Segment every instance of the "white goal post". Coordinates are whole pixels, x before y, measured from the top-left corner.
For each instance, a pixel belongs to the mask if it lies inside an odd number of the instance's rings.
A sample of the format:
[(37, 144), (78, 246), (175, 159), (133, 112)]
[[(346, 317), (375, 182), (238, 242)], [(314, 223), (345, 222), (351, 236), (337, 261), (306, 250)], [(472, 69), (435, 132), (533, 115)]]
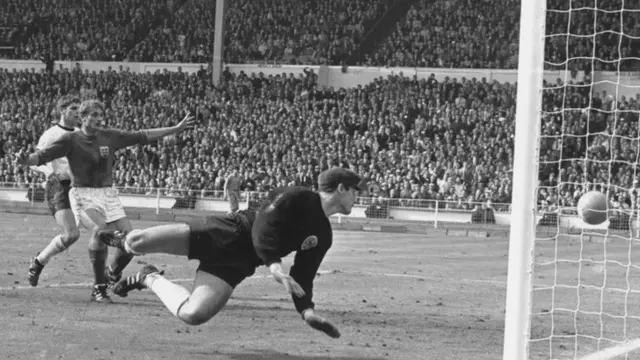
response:
[[(591, 360), (640, 359), (640, 241), (637, 229), (640, 214), (636, 214), (640, 171), (640, 1), (619, 0), (521, 0), (518, 70), (514, 144), (511, 224), (509, 241), (503, 360), (558, 359)], [(603, 226), (590, 227), (575, 216), (575, 201), (588, 190), (603, 191), (610, 200), (609, 219)], [(540, 217), (538, 201), (547, 200), (544, 216), (551, 214), (542, 227), (536, 223)], [(562, 70), (545, 73), (545, 64)]]
[(516, 125), (514, 143), (514, 157), (511, 222), (508, 257), (508, 271), (503, 360), (528, 360), (529, 356), (528, 350), (530, 333), (530, 315), (531, 309), (533, 262), (536, 227), (537, 196), (536, 191), (538, 176), (538, 155), (540, 120), (542, 105), (542, 88), (544, 72), (544, 55), (546, 0), (522, 0), (521, 5), (519, 40), (518, 81), (516, 104)]

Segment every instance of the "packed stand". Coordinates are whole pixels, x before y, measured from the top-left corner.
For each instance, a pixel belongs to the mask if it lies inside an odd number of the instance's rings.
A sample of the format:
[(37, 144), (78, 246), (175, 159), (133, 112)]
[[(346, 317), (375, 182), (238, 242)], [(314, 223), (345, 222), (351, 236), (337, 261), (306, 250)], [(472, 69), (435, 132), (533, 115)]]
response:
[[(71, 0), (61, 4), (43, 0), (8, 0), (0, 16), (0, 26), (19, 29), (14, 53), (4, 56), (15, 59), (40, 59), (48, 56), (57, 60), (173, 62), (206, 62), (212, 58), (215, 17), (215, 3), (207, 0), (160, 0), (142, 1), (105, 0), (95, 1)], [(310, 0), (292, 1), (258, 0), (228, 1), (225, 40), (225, 61), (235, 63), (262, 61), (309, 64), (339, 63), (355, 50), (366, 33), (385, 12), (392, 0), (347, 0), (325, 1)]]
[(519, 12), (519, 1), (515, 0), (488, 1), (470, 0), (451, 1), (447, 0), (419, 0), (408, 12), (405, 19), (398, 22), (395, 30), (375, 53), (367, 55), (363, 65), (369, 66), (410, 67), (479, 68), (516, 68), (517, 62)]
[[(164, 142), (120, 153), (115, 175), (117, 185), (130, 192), (145, 193), (161, 187), (166, 195), (182, 194), (190, 190), (200, 195), (222, 190), (226, 170), (236, 166), (245, 177), (247, 191), (265, 191), (276, 186), (291, 184), (314, 186), (318, 172), (331, 166), (350, 166), (371, 180), (364, 197), (391, 198), (394, 205), (434, 206), (433, 200), (455, 201), (456, 207), (467, 208), (470, 202), (491, 199), (497, 203), (508, 203), (510, 194), (509, 164), (512, 157), (510, 147), (505, 147), (511, 126), (505, 126), (503, 116), (511, 116), (510, 110), (503, 114), (495, 112), (503, 102), (513, 103), (514, 86), (464, 79), (438, 83), (435, 79), (413, 80), (396, 77), (378, 80), (368, 86), (345, 90), (316, 89), (316, 74), (264, 77), (260, 75), (236, 75), (226, 72), (222, 87), (214, 90), (209, 73), (203, 69), (200, 73), (189, 75), (181, 73), (133, 74), (126, 72), (85, 73), (80, 71), (58, 71), (51, 75), (39, 72), (3, 72), (1, 96), (4, 131), (2, 137), (2, 174), (0, 182), (28, 184), (33, 174), (13, 165), (12, 156), (19, 148), (32, 147), (38, 136), (56, 118), (51, 113), (60, 86), (60, 92), (80, 91), (83, 97), (97, 97), (107, 102), (109, 125), (126, 130), (167, 125), (181, 116), (181, 111), (187, 108), (198, 114), (199, 127), (181, 136), (177, 143)], [(468, 143), (490, 145), (481, 157), (479, 148), (468, 149)], [(430, 95), (424, 99), (417, 99), (422, 92)]]
[[(449, 208), (469, 209), (477, 202), (510, 203), (516, 87), (512, 85), (479, 79), (413, 79), (397, 76), (378, 79), (368, 85), (350, 89), (316, 89), (316, 74), (270, 76), (224, 73), (221, 87), (213, 88), (209, 71), (203, 68), (198, 73), (164, 72), (140, 74), (113, 70), (97, 73), (64, 70), (51, 73), (29, 71), (17, 72), (3, 71), (0, 75), (0, 117), (3, 127), (0, 150), (0, 183), (28, 186), (34, 174), (14, 165), (13, 156), (21, 148), (32, 150), (38, 135), (56, 119), (52, 111), (58, 93), (79, 92), (83, 98), (96, 97), (106, 102), (108, 126), (129, 130), (170, 125), (181, 117), (186, 109), (197, 115), (198, 126), (178, 139), (127, 150), (119, 154), (115, 173), (116, 185), (131, 193), (156, 193), (158, 188), (167, 196), (209, 196), (214, 192), (221, 193), (227, 172), (236, 167), (245, 178), (244, 190), (262, 192), (281, 185), (314, 186), (318, 172), (333, 166), (350, 166), (370, 181), (363, 195), (367, 204), (379, 202), (385, 197), (387, 205), (434, 207), (436, 199)], [(624, 111), (617, 118), (611, 107), (613, 102), (607, 94), (597, 94), (589, 101), (589, 89), (575, 79), (575, 84), (557, 84), (545, 92), (541, 155), (541, 203), (551, 206), (574, 206), (586, 183), (612, 185), (626, 190), (634, 178), (633, 167), (637, 140), (625, 140), (620, 136), (637, 136), (637, 114)], [(622, 99), (615, 105), (624, 110), (638, 109), (637, 99)], [(596, 131), (616, 131), (613, 143), (609, 144), (610, 135)], [(561, 134), (576, 134), (581, 136), (558, 138)], [(610, 164), (615, 177), (607, 179)], [(557, 187), (558, 179), (566, 184)]]
[[(230, 2), (225, 21), (225, 61), (229, 63), (241, 63), (265, 61), (292, 64), (338, 64), (357, 48), (367, 31), (384, 13), (391, 2), (387, 0), (344, 0), (326, 1), (308, 0), (286, 1), (264, 0), (239, 0)], [(130, 58), (134, 61), (179, 62), (205, 62), (212, 58), (215, 14), (215, 9), (208, 0), (191, 0), (176, 14), (155, 30), (130, 53)]]
[(59, 2), (44, 0), (8, 0), (2, 4), (3, 10), (0, 14), (0, 26), (13, 26), (19, 28), (14, 52), (10, 57), (14, 59), (41, 59), (49, 57), (58, 60), (120, 61), (126, 58), (128, 51), (138, 42), (145, 38), (149, 30), (156, 25), (156, 22), (170, 15), (174, 7), (180, 5), (183, 0), (104, 0), (94, 1), (74, 0)]
[(574, 0), (569, 2), (562, 0), (548, 0), (546, 32), (548, 36), (545, 45), (545, 59), (549, 68), (582, 70), (588, 73), (592, 71), (636, 71), (640, 69), (640, 13), (640, 2), (635, 2), (620, 0), (597, 1), (593, 0)]
[(543, 96), (543, 112), (540, 148), (540, 176), (538, 200), (543, 207), (552, 212), (558, 209), (574, 209), (581, 195), (590, 190), (598, 190), (609, 194), (614, 208), (621, 209), (628, 209), (637, 204), (638, 196), (637, 189), (640, 176), (636, 165), (640, 162), (638, 134), (640, 103), (640, 93), (633, 97), (621, 96), (617, 99), (605, 91), (597, 92), (589, 85), (593, 83), (591, 75), (587, 74), (585, 78), (565, 84), (559, 80), (555, 83), (545, 81)]
[[(160, 26), (152, 29), (146, 37), (136, 44), (134, 48), (130, 50), (128, 56), (131, 61), (156, 62), (203, 63), (211, 61), (214, 38), (215, 8), (215, 1), (207, 0), (190, 0), (169, 17), (165, 18)], [(229, 4), (236, 3), (232, 0)]]
[[(17, 43), (13, 53), (1, 52), (3, 56), (18, 59), (96, 60), (104, 61), (121, 60), (155, 62), (206, 62), (212, 58), (215, 21), (215, 6), (209, 0), (105, 0), (95, 1), (71, 0), (60, 4), (42, 0), (7, 0), (0, 15), (0, 35)], [(229, 2), (226, 23), (224, 60), (229, 63), (272, 62), (295, 64), (341, 64), (356, 50), (366, 34), (388, 10), (393, 0), (280, 1), (272, 0), (238, 0)], [(415, 3), (380, 47), (366, 56), (360, 65), (381, 66), (516, 69), (518, 57), (520, 2), (516, 0), (420, 0)], [(603, 1), (587, 0), (548, 0), (547, 11), (545, 56), (548, 68), (593, 71), (640, 70), (640, 3), (620, 0)]]
[[(488, 68), (517, 69), (519, 36), (520, 0), (457, 0), (420, 0), (408, 12), (405, 19), (400, 21), (391, 36), (373, 53), (367, 55), (362, 65), (371, 66), (433, 67), (456, 68)], [(605, 1), (583, 0), (548, 0), (547, 11), (545, 57), (547, 68), (560, 69), (570, 69), (578, 71), (604, 70), (611, 71), (640, 69), (640, 3), (620, 0)]]

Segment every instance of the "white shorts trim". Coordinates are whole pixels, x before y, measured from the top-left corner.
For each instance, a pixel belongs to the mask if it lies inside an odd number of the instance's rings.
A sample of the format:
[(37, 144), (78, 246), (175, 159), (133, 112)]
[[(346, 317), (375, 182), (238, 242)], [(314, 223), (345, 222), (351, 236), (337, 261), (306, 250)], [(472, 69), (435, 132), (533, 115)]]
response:
[(70, 190), (69, 195), (71, 207), (77, 220), (81, 220), (87, 209), (94, 209), (103, 215), (106, 223), (111, 223), (120, 219), (127, 217), (123, 206), (118, 196), (118, 191), (113, 188), (95, 188), (75, 187)]

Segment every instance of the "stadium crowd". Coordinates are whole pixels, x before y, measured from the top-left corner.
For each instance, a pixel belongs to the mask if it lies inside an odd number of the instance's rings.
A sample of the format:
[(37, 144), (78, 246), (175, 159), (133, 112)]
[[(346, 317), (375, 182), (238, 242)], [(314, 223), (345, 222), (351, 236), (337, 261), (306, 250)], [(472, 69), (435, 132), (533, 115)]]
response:
[[(103, 0), (96, 2), (74, 0), (58, 4), (43, 0), (8, 0), (0, 17), (0, 28), (13, 30), (16, 46), (14, 52), (3, 56), (18, 59), (38, 59), (49, 57), (59, 60), (174, 62), (205, 62), (212, 57), (215, 9), (208, 0), (157, 0), (143, 1)], [(327, 2), (311, 0), (297, 1), (237, 0), (228, 3), (225, 36), (225, 62), (232, 63), (264, 61), (294, 64), (341, 64), (357, 51), (368, 30), (385, 25), (381, 20), (394, 1), (354, 0), (339, 0)], [(357, 65), (374, 66), (491, 68), (516, 68), (519, 34), (519, 1), (457, 0), (421, 0), (416, 2), (397, 23), (391, 35), (369, 51)], [(600, 2), (596, 12), (593, 0), (572, 1), (550, 0), (548, 4), (546, 54), (549, 67), (566, 68), (588, 71), (638, 68), (640, 54), (640, 7), (626, 1), (624, 16), (620, 17), (621, 0)], [(595, 55), (600, 61), (579, 58)]]
[[(9, 0), (0, 17), (0, 27), (17, 28), (14, 53), (4, 56), (17, 59), (39, 59), (47, 56), (60, 60), (175, 62), (205, 62), (212, 58), (215, 9), (210, 0), (156, 0), (144, 1), (104, 0), (93, 2), (74, 0), (58, 3), (42, 0)], [(346, 0), (324, 1), (306, 0), (290, 1), (252, 0), (228, 1), (225, 36), (226, 45), (225, 58), (227, 62), (240, 63), (266, 60), (285, 63), (324, 64), (339, 63), (355, 50), (366, 33), (385, 12), (391, 0)]]
[[(457, 68), (488, 68), (517, 69), (519, 33), (520, 1), (514, 0), (495, 1), (471, 0), (445, 1), (419, 0), (408, 12), (406, 17), (396, 25), (396, 29), (376, 52), (367, 55), (361, 65), (372, 66), (431, 67)], [(618, 70), (618, 58), (622, 70), (640, 67), (640, 4), (617, 1), (596, 2), (589, 0), (574, 1), (558, 0), (548, 0), (547, 5), (546, 40), (545, 55), (548, 67), (563, 69), (567, 68), (579, 71), (604, 70), (613, 71)], [(622, 17), (623, 2), (625, 10)], [(598, 60), (592, 62), (594, 55)]]
[[(198, 115), (199, 127), (177, 139), (120, 153), (115, 178), (124, 191), (146, 193), (160, 190), (168, 196), (205, 195), (222, 190), (225, 175), (235, 167), (245, 177), (245, 190), (261, 192), (275, 186), (289, 184), (312, 186), (318, 173), (330, 166), (351, 166), (371, 180), (364, 196), (391, 198), (394, 204), (433, 206), (429, 200), (447, 200), (452, 207), (469, 208), (472, 202), (510, 203), (516, 86), (478, 79), (411, 79), (400, 76), (379, 79), (368, 85), (350, 89), (317, 89), (317, 74), (271, 76), (224, 73), (224, 81), (215, 87), (205, 66), (196, 74), (160, 72), (135, 75), (121, 67), (98, 73), (74, 70), (0, 72), (0, 123), (0, 183), (28, 186), (34, 175), (14, 165), (12, 157), (18, 149), (32, 147), (40, 133), (57, 119), (52, 106), (59, 95), (78, 91), (84, 98), (97, 97), (108, 104), (108, 125), (126, 130), (167, 125), (189, 110)], [(617, 12), (598, 12), (597, 49), (592, 48), (593, 37), (549, 36), (546, 51), (548, 64), (562, 68), (572, 65), (572, 84), (550, 83), (544, 97), (545, 117), (543, 131), (540, 203), (550, 206), (574, 206), (586, 183), (607, 182), (612, 171), (614, 189), (628, 189), (637, 178), (631, 165), (637, 162), (637, 98), (614, 99), (609, 95), (590, 91), (591, 71), (633, 67), (632, 61), (609, 61), (621, 57), (639, 57), (640, 11), (628, 11), (622, 19)], [(166, 62), (199, 62), (210, 58), (215, 13), (204, 0), (135, 1), (105, 0), (95, 4), (74, 0), (55, 7), (45, 0), (9, 1), (0, 16), (0, 26), (15, 26), (18, 45), (10, 57), (19, 59), (126, 60)], [(340, 63), (353, 52), (365, 35), (391, 5), (391, 1), (345, 0), (326, 2), (306, 1), (304, 6), (293, 6), (291, 2), (238, 0), (229, 3), (225, 58), (230, 62), (273, 61), (292, 63)], [(365, 60), (365, 65), (402, 66), (508, 68), (516, 66), (518, 34), (518, 1), (420, 0), (410, 9), (393, 34)], [(594, 33), (592, 1), (573, 1), (570, 15), (565, 1), (549, 0), (547, 34), (566, 34), (569, 14), (572, 18), (570, 32), (583, 35)], [(567, 57), (590, 56), (595, 53), (602, 61), (573, 60), (566, 64)], [(622, 8), (619, 0), (599, 4), (606, 11)], [(624, 204), (629, 195), (615, 190), (615, 202)], [(576, 78), (579, 69), (586, 79)], [(623, 27), (625, 36), (615, 33)]]
[(517, 64), (519, 12), (519, 0), (489, 1), (466, 0), (462, 1), (441, 1), (419, 0), (408, 12), (405, 18), (398, 23), (395, 30), (376, 52), (367, 55), (362, 65), (369, 66), (433, 67), (460, 68), (514, 68)]
[(0, 15), (0, 26), (17, 28), (14, 41), (17, 46), (9, 57), (17, 59), (40, 59), (49, 57), (58, 60), (87, 60), (120, 61), (126, 58), (130, 49), (145, 38), (150, 29), (158, 26), (161, 19), (167, 18), (173, 10), (180, 6), (182, 0), (171, 1), (161, 0), (134, 0), (130, 1), (112, 0), (90, 2), (81, 0), (66, 1), (62, 3), (42, 0), (7, 0)]
[[(141, 74), (112, 70), (98, 73), (78, 70), (44, 71), (1, 71), (0, 76), (0, 120), (2, 124), (0, 143), (0, 183), (28, 187), (34, 174), (15, 165), (12, 158), (19, 149), (32, 150), (39, 134), (58, 118), (52, 111), (56, 97), (63, 93), (79, 92), (83, 98), (95, 97), (107, 103), (107, 126), (128, 130), (169, 125), (188, 111), (197, 114), (198, 127), (176, 139), (133, 149), (119, 154), (115, 174), (116, 184), (127, 192), (148, 193), (161, 188), (164, 195), (185, 197), (188, 193), (204, 196), (223, 189), (225, 176), (235, 168), (244, 176), (244, 190), (261, 192), (280, 185), (314, 186), (318, 172), (333, 166), (348, 166), (363, 174), (370, 181), (364, 197), (384, 197), (405, 205), (434, 206), (429, 200), (446, 200), (451, 207), (470, 208), (472, 202), (510, 203), (516, 86), (478, 79), (412, 79), (400, 76), (380, 78), (366, 86), (339, 90), (317, 88), (317, 75), (309, 71), (301, 75), (264, 76), (260, 74), (235, 74), (225, 71), (221, 85), (214, 88), (208, 69), (203, 68), (199, 73), (161, 72)], [(609, 166), (615, 175), (612, 185), (628, 188), (635, 178), (630, 165), (637, 160), (637, 115), (624, 110), (639, 110), (636, 98), (613, 102), (611, 96), (597, 93), (589, 100), (589, 87), (558, 83), (544, 94), (545, 116), (541, 154), (541, 203), (566, 206), (575, 204), (585, 182), (606, 184)], [(561, 188), (556, 187), (558, 179), (568, 184)], [(611, 112), (613, 105), (623, 111)]]

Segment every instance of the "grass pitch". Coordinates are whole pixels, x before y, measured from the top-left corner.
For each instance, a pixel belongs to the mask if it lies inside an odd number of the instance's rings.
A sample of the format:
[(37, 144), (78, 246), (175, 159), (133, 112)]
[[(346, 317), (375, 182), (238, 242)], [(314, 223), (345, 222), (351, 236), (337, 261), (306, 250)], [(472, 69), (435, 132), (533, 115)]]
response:
[[(87, 232), (73, 248), (53, 259), (43, 272), (38, 288), (29, 288), (26, 277), (29, 260), (58, 232), (54, 219), (45, 215), (0, 214), (0, 310), (3, 319), (0, 340), (3, 359), (186, 359), (256, 360), (383, 359), (501, 359), (502, 350), (508, 242), (505, 238), (468, 238), (433, 235), (411, 235), (336, 231), (333, 244), (316, 278), (314, 292), (317, 311), (337, 324), (344, 335), (337, 341), (312, 330), (301, 319), (283, 288), (268, 277), (264, 267), (238, 287), (226, 308), (209, 322), (197, 327), (187, 326), (173, 317), (150, 291), (132, 292), (128, 298), (114, 297), (115, 303), (108, 306), (89, 302), (91, 274), (87, 253)], [(558, 258), (578, 261), (536, 266), (534, 301), (533, 335), (538, 338), (555, 337), (532, 344), (532, 357), (538, 359), (573, 357), (616, 344), (608, 340), (640, 337), (640, 321), (634, 320), (634, 292), (621, 293), (613, 288), (640, 288), (640, 277), (634, 276), (636, 268), (625, 265), (635, 253), (628, 241), (618, 240), (607, 243), (573, 241), (561, 236), (558, 241), (541, 243), (536, 249), (537, 261)], [(124, 273), (131, 274), (148, 262), (165, 270), (167, 276), (189, 287), (197, 264), (175, 256), (150, 255), (135, 258)], [(543, 288), (554, 283), (576, 285), (575, 289), (556, 287), (554, 293)], [(626, 322), (619, 317), (588, 315), (591, 310), (612, 315), (628, 313)], [(134, 228), (148, 227), (159, 223), (135, 221)], [(601, 262), (605, 245), (608, 262)], [(580, 290), (586, 283), (597, 287)], [(290, 257), (284, 260), (287, 268), (292, 262)]]

